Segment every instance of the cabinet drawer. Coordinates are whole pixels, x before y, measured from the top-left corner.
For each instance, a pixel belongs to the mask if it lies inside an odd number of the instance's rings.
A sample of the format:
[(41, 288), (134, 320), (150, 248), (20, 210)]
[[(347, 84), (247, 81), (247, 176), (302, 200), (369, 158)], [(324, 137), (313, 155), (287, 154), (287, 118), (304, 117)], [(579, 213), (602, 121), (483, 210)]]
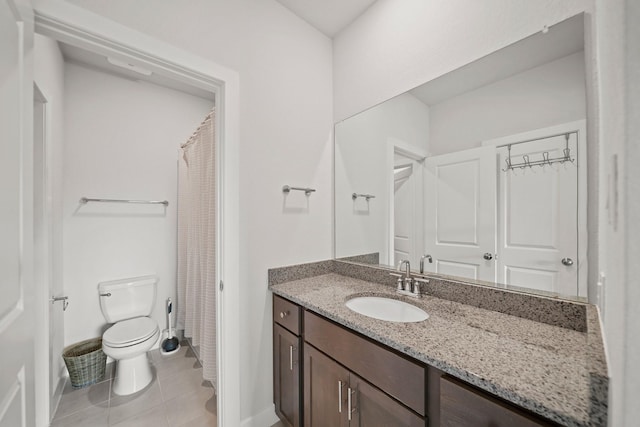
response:
[(488, 426), (497, 427), (529, 427), (558, 426), (554, 423), (540, 418), (503, 402), (450, 377), (440, 377), (440, 418), (442, 427)]
[(401, 356), (324, 319), (305, 310), (304, 314), (305, 330), (305, 341), (322, 351), (355, 373), (423, 416), (425, 415), (425, 368)]
[(296, 335), (300, 335), (300, 319), (301, 319), (299, 306), (287, 300), (276, 295), (273, 295), (273, 317), (274, 321), (287, 329)]

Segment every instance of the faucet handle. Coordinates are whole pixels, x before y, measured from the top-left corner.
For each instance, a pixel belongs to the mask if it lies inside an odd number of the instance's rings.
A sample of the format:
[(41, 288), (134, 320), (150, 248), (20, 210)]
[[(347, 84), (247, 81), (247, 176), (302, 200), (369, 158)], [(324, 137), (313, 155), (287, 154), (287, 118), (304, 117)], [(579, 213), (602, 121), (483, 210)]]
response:
[(405, 288), (404, 287), (402, 280), (402, 274), (394, 273), (389, 273), (389, 275), (395, 277), (396, 279), (396, 288), (400, 291)]
[(415, 277), (412, 289), (412, 293), (416, 296), (420, 296), (421, 294), (421, 284), (425, 284), (429, 283), (430, 279)]
[(393, 273), (388, 273), (392, 276), (396, 278), (397, 291), (398, 290), (404, 290), (403, 274)]

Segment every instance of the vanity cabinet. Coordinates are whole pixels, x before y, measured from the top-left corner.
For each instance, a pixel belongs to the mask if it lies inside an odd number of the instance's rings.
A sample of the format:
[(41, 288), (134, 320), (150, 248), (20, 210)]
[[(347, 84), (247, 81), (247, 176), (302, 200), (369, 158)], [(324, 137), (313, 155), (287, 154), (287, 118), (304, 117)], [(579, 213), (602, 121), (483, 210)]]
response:
[(401, 404), (310, 345), (305, 342), (304, 347), (304, 410), (305, 426), (312, 427), (334, 426), (338, 427), (355, 426), (396, 426), (425, 427), (425, 420), (412, 412)]
[(558, 425), (454, 378), (439, 370), (401, 354), (312, 312), (308, 311), (281, 297), (274, 295), (274, 400), (277, 414), (287, 426), (324, 427), (378, 426), (443, 427), (536, 427)]
[(273, 346), (274, 400), (276, 413), (285, 425), (292, 427), (302, 426), (301, 401), (301, 345), (302, 339), (300, 335), (301, 327), (300, 307), (282, 298), (274, 296), (273, 305), (274, 322), (273, 327)]
[[(426, 371), (424, 366), (368, 340), (309, 311), (304, 311), (304, 317), (305, 329), (304, 333), (305, 341), (374, 386), (423, 417), (425, 413), (425, 389)], [(307, 372), (305, 367), (305, 382)], [(305, 395), (305, 408), (307, 399)]]

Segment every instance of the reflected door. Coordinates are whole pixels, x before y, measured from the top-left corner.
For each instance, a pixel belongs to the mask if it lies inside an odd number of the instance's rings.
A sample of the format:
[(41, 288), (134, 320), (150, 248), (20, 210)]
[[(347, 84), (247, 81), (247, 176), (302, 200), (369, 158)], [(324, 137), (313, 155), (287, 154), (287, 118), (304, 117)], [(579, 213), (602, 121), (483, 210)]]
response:
[(495, 148), (488, 146), (427, 158), (425, 162), (426, 178), (425, 207), (425, 253), (432, 256), (434, 263), (425, 263), (425, 270), (442, 274), (458, 276), (480, 280), (495, 281), (495, 254), (496, 240), (495, 233), (496, 213), (496, 161)]
[[(567, 163), (506, 171), (498, 170), (499, 182), (498, 277), (497, 282), (568, 295), (578, 295), (578, 229), (578, 171), (577, 164)], [(567, 146), (575, 159), (577, 152), (577, 133), (570, 133), (567, 141), (564, 135), (511, 146), (512, 163), (522, 162), (525, 154), (531, 161), (541, 159), (548, 153), (549, 158), (558, 158), (564, 155), (563, 151)], [(500, 165), (505, 165), (505, 158), (508, 154), (506, 146), (499, 149)]]
[(422, 249), (423, 232), (422, 228), (423, 206), (423, 191), (422, 162), (409, 158), (396, 152), (394, 166), (394, 208), (393, 265), (397, 265), (402, 260), (409, 260), (412, 265), (417, 265)]

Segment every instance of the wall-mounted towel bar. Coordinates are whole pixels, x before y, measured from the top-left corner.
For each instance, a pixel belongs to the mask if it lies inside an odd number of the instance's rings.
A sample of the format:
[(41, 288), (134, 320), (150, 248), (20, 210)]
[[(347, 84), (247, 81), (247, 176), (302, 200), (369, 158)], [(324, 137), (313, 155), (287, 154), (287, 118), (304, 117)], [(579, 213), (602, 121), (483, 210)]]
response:
[(353, 193), (352, 195), (352, 199), (355, 200), (360, 197), (365, 198), (367, 202), (368, 201), (372, 198), (375, 198), (375, 195), (367, 194), (363, 194)]
[(287, 194), (291, 191), (293, 190), (300, 191), (304, 191), (306, 195), (310, 195), (311, 193), (316, 191), (317, 190), (311, 188), (305, 187), (307, 188), (299, 187), (293, 187), (288, 185), (284, 185), (282, 188), (283, 193)]
[(105, 202), (112, 203), (110, 202), (118, 203), (122, 203), (145, 204), (161, 204), (165, 206), (169, 206), (169, 202), (166, 200), (162, 201), (146, 200), (135, 200), (113, 199), (105, 199), (89, 198), (83, 197), (80, 199), (80, 203), (85, 204), (89, 202)]

